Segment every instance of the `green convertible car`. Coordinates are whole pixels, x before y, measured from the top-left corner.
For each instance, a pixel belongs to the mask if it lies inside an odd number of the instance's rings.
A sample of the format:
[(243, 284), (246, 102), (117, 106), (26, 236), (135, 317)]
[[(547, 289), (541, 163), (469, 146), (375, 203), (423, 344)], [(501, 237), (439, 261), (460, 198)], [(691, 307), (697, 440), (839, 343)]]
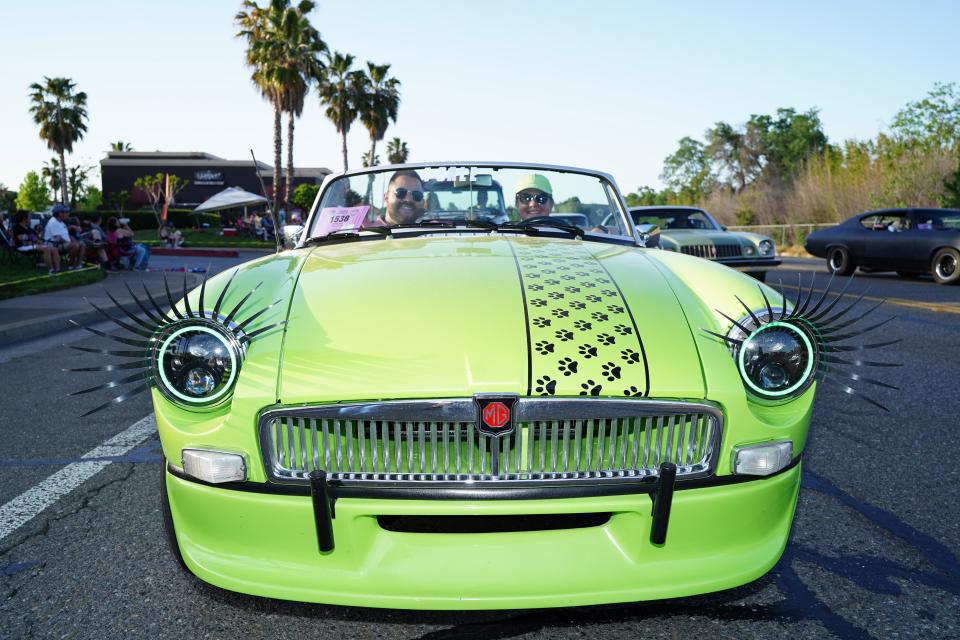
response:
[[(696, 257), (642, 246), (655, 229), (635, 226), (610, 175), (584, 169), (508, 163), (436, 163), (368, 168), (327, 178), (294, 246), (207, 279), (183, 299), (144, 297), (108, 313), (126, 333), (93, 332), (125, 345), (95, 352), (122, 358), (124, 362), (87, 370), (127, 372), (80, 393), (130, 386), (122, 395), (99, 403), (91, 413), (141, 391), (151, 392), (164, 456), (160, 501), (170, 547), (183, 568), (207, 583), (238, 592), (298, 601), (415, 609), (474, 609), (548, 607), (670, 598), (730, 588), (763, 576), (781, 557), (791, 528), (816, 381), (835, 376), (846, 392), (870, 402), (840, 356), (862, 316), (839, 297), (804, 289), (796, 302), (735, 270)], [(577, 199), (591, 216), (609, 219), (602, 229), (588, 231), (550, 215), (555, 201)], [(501, 184), (510, 221), (490, 221), (471, 196)], [(444, 192), (423, 189), (430, 182), (457, 185)]]

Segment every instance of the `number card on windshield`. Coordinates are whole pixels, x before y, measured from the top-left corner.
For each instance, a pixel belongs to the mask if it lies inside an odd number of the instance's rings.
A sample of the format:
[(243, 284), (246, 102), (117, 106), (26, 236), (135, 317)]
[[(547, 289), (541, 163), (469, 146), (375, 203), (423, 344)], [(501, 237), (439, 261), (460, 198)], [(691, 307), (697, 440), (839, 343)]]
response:
[(321, 209), (317, 228), (316, 235), (320, 236), (324, 235), (345, 229), (359, 229), (364, 222), (370, 206), (368, 205), (353, 207), (326, 207)]

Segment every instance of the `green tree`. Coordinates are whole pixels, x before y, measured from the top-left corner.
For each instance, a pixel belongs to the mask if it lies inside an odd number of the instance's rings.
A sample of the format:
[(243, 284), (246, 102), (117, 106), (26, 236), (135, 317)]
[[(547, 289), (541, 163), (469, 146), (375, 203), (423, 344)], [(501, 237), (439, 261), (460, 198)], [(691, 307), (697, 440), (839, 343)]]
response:
[(380, 164), (380, 159), (378, 155), (374, 155), (372, 158), (369, 150), (362, 155), (362, 167), (369, 167), (376, 166)]
[(365, 157), (372, 162), (363, 166), (372, 166), (376, 164), (376, 143), (384, 138), (387, 129), (391, 121), (396, 122), (397, 114), (400, 101), (399, 87), (400, 81), (394, 78), (389, 77), (390, 64), (376, 65), (367, 61), (367, 73), (364, 79), (364, 94), (359, 113), (360, 120), (366, 128), (371, 139), (371, 149)]
[(395, 137), (387, 143), (388, 161), (391, 164), (402, 164), (408, 162), (409, 151), (407, 143), (402, 141), (399, 137)]
[(163, 203), (170, 205), (174, 204), (176, 195), (189, 184), (189, 181), (172, 174), (157, 173), (143, 176), (134, 180), (134, 188), (141, 190), (147, 197), (156, 219), (158, 230), (162, 224), (160, 214)]
[(78, 165), (68, 168), (68, 187), (69, 203), (71, 207), (75, 206), (77, 202), (84, 199), (89, 188), (87, 183), (90, 171), (92, 171), (93, 167), (85, 167)]
[(111, 146), (110, 150), (118, 152), (128, 152), (134, 150), (131, 144), (120, 140), (122, 141), (111, 142), (110, 145)]
[(124, 190), (119, 191), (106, 194), (105, 199), (107, 205), (110, 209), (118, 211), (122, 214), (130, 195), (128, 191)]
[(686, 199), (692, 202), (697, 202), (705, 198), (712, 189), (714, 180), (705, 144), (690, 137), (684, 137), (679, 142), (679, 149), (664, 160), (663, 170), (660, 177), (669, 187), (678, 192)]
[(297, 186), (292, 199), (294, 204), (303, 210), (308, 211), (311, 207), (319, 191), (319, 185), (307, 183), (304, 183)]
[(61, 191), (62, 172), (60, 162), (55, 156), (51, 160), (44, 164), (41, 170), (41, 175), (49, 185), (52, 192), (56, 194)]
[(103, 205), (103, 197), (101, 191), (97, 188), (93, 186), (87, 188), (83, 198), (80, 202), (78, 208), (83, 211), (90, 212), (95, 211)]
[(365, 77), (363, 72), (351, 70), (354, 59), (353, 55), (337, 52), (327, 57), (327, 75), (319, 84), (318, 88), (321, 104), (327, 106), (325, 114), (334, 124), (341, 137), (342, 155), (344, 171), (348, 170), (347, 135), (363, 104)]
[(17, 193), (9, 190), (4, 184), (0, 183), (0, 212), (4, 212), (8, 213), (13, 211), (16, 204)]
[(892, 131), (896, 137), (908, 143), (929, 147), (954, 148), (960, 141), (960, 89), (956, 83), (937, 83), (922, 100), (909, 103), (894, 116), (891, 126)]
[(86, 110), (87, 96), (85, 92), (75, 92), (76, 84), (70, 78), (54, 78), (44, 77), (44, 84), (34, 83), (30, 85), (31, 112), (35, 122), (40, 128), (39, 134), (49, 148), (58, 154), (61, 173), (61, 199), (63, 203), (68, 203), (65, 153), (72, 152), (74, 143), (82, 138), (87, 129), (85, 121), (89, 118)]
[(948, 208), (960, 209), (960, 162), (957, 169), (943, 180), (944, 192), (939, 198), (941, 207)]
[(37, 172), (29, 171), (26, 175), (18, 190), (15, 202), (17, 209), (21, 209), (31, 211), (39, 211), (45, 209), (50, 203), (50, 193), (44, 181)]

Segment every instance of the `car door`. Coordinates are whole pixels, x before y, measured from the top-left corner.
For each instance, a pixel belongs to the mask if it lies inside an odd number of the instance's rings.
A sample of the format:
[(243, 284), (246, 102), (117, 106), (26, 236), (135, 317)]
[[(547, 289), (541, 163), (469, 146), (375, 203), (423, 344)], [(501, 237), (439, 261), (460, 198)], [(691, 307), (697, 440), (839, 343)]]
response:
[(913, 268), (912, 260), (904, 254), (905, 247), (915, 243), (916, 237), (910, 237), (911, 229), (910, 216), (908, 210), (884, 212), (872, 219), (868, 230), (865, 249), (866, 259), (861, 263), (875, 269), (906, 270)]

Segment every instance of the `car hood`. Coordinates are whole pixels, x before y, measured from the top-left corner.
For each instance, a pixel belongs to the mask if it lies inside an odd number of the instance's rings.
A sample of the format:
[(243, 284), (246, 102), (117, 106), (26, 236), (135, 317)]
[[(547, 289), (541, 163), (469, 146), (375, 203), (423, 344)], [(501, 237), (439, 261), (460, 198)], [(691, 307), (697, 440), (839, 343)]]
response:
[(279, 401), (285, 404), (420, 397), (456, 397), (484, 393), (572, 396), (588, 395), (704, 398), (705, 386), (694, 338), (674, 292), (646, 250), (617, 245), (557, 239), (492, 236), (421, 236), (319, 246), (306, 258), (291, 300), (280, 370)]

